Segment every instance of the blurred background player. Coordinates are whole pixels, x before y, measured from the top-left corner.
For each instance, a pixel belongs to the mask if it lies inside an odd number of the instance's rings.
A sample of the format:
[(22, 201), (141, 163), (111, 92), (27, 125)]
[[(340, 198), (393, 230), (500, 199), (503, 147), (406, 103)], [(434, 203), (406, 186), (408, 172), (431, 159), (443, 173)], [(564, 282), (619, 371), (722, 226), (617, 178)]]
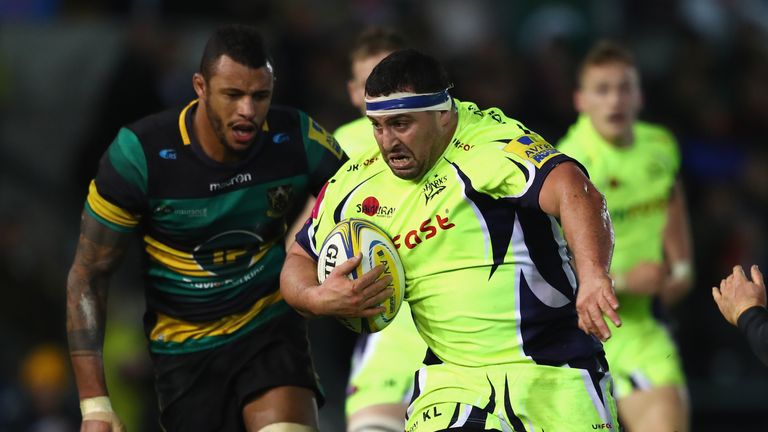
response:
[[(381, 332), (359, 336), (354, 349), (346, 401), (347, 431), (352, 432), (378, 432), (403, 431), (405, 424), (405, 414), (415, 371), (421, 367), (427, 347), (415, 328), (408, 303), (404, 301), (394, 321)], [(362, 159), (370, 161), (379, 156), (379, 150), (374, 137), (371, 122), (365, 115), (365, 82), (373, 68), (385, 57), (394, 51), (405, 48), (405, 40), (393, 30), (380, 27), (373, 27), (361, 32), (350, 53), (351, 77), (347, 84), (350, 101), (364, 116), (342, 126), (334, 132), (334, 136), (351, 159), (358, 160), (357, 156), (365, 155)]]
[(281, 299), (278, 277), (285, 255), (286, 230), (296, 221), (304, 221), (298, 214), (342, 163), (343, 153), (331, 135), (304, 113), (292, 108), (271, 106), (274, 84), (273, 62), (256, 28), (245, 26), (228, 26), (217, 29), (209, 38), (192, 83), (198, 98), (187, 105), (152, 115), (121, 128), (101, 160), (97, 176), (91, 183), (82, 216), (81, 234), (67, 283), (67, 329), (70, 353), (81, 403), (82, 431), (119, 431), (123, 428), (112, 408), (105, 382), (102, 353), (108, 284), (132, 234), (139, 234), (144, 259), (146, 310), (144, 323), (152, 360), (162, 428), (169, 431), (313, 431), (318, 429), (317, 407), (322, 399), (309, 350), (306, 322)]
[(362, 153), (369, 153), (372, 148), (378, 151), (373, 135), (371, 122), (365, 115), (365, 83), (373, 68), (384, 58), (392, 52), (406, 47), (406, 41), (402, 36), (390, 28), (382, 27), (370, 27), (359, 34), (352, 47), (349, 55), (351, 76), (347, 83), (347, 89), (350, 102), (360, 112), (361, 117), (343, 125), (334, 131), (334, 136), (351, 160)]
[(600, 41), (588, 53), (580, 68), (574, 102), (580, 116), (559, 145), (559, 149), (583, 163), (596, 187), (605, 195), (615, 232), (615, 247), (611, 270), (621, 307), (622, 328), (614, 331), (614, 337), (605, 343), (607, 357), (615, 382), (620, 418), (629, 431), (687, 431), (689, 412), (686, 385), (676, 346), (665, 328), (654, 315), (654, 297), (669, 306), (680, 300), (692, 286), (691, 249), (688, 217), (683, 188), (679, 177), (680, 157), (674, 137), (665, 128), (636, 120), (643, 103), (638, 72), (631, 53), (612, 41)]
[(763, 275), (756, 264), (751, 269), (751, 281), (745, 274), (742, 266), (735, 266), (731, 275), (722, 280), (719, 287), (712, 287), (713, 298), (725, 319), (731, 324), (738, 327), (745, 335), (753, 351), (764, 364), (768, 367), (768, 313), (766, 297), (766, 289)]

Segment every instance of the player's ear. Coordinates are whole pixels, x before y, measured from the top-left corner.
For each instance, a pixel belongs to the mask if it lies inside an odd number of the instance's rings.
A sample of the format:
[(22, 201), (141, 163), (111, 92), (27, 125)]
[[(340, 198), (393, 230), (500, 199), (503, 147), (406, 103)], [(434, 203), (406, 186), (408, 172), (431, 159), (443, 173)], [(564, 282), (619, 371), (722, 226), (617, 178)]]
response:
[(193, 75), (192, 82), (194, 90), (197, 95), (199, 99), (204, 99), (206, 91), (206, 83), (205, 79), (201, 73), (198, 72)]
[(451, 110), (446, 110), (442, 111), (438, 111), (438, 121), (441, 126), (441, 127), (445, 128), (446, 127), (450, 124), (452, 117), (453, 111)]
[(580, 89), (576, 89), (573, 93), (573, 103), (575, 108), (579, 113), (583, 113), (585, 110), (585, 105), (584, 96)]

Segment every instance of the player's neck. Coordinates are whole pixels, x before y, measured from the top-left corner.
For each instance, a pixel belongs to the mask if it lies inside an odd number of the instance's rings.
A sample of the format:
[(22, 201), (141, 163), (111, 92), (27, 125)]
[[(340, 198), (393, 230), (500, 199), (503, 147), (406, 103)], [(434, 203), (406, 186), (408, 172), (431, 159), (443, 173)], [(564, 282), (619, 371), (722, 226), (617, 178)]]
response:
[(634, 143), (635, 139), (634, 134), (631, 128), (624, 133), (620, 135), (612, 137), (608, 137), (601, 134), (602, 138), (607, 142), (614, 147), (619, 148), (627, 148), (631, 147)]
[(222, 163), (236, 162), (241, 158), (237, 155), (231, 153), (221, 141), (216, 134), (206, 111), (205, 105), (201, 101), (195, 111), (193, 121), (193, 131), (202, 150), (211, 160)]

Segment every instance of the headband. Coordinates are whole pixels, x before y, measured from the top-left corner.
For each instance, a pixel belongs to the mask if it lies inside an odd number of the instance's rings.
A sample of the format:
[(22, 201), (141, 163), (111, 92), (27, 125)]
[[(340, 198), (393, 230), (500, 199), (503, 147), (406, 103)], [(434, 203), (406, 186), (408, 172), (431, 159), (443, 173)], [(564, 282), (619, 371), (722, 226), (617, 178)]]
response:
[(399, 114), (408, 112), (427, 111), (438, 111), (451, 110), (453, 103), (448, 91), (450, 87), (442, 91), (434, 93), (418, 94), (407, 92), (400, 92), (392, 93), (388, 95), (371, 98), (365, 97), (366, 109), (366, 114), (370, 116)]

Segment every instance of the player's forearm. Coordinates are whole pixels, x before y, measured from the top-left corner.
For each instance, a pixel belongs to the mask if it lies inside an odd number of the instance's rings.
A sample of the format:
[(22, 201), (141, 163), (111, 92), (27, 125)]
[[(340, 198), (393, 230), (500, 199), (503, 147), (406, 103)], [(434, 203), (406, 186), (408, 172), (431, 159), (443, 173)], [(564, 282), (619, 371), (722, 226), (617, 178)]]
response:
[(81, 399), (107, 394), (103, 368), (102, 353), (106, 317), (108, 282), (110, 276), (119, 263), (124, 252), (126, 236), (106, 227), (84, 212), (81, 221), (81, 233), (74, 260), (67, 279), (67, 307), (66, 314), (68, 343), (77, 385)]
[(573, 254), (577, 272), (579, 279), (608, 276), (614, 243), (613, 229), (604, 198), (590, 183), (564, 194), (560, 204), (561, 224), (570, 248)]
[(102, 351), (104, 337), (106, 302), (106, 281), (95, 281), (76, 264), (70, 271), (67, 288), (67, 331), (69, 350), (78, 389), (81, 399), (97, 396), (107, 395), (107, 391), (103, 368)]
[(311, 289), (317, 286), (316, 262), (304, 253), (299, 252), (300, 246), (294, 244), (288, 253), (280, 277), (280, 287), (281, 293), (286, 302), (302, 315), (306, 317), (312, 317), (317, 315), (314, 311)]
[(678, 181), (675, 185), (669, 202), (667, 223), (664, 232), (664, 251), (669, 270), (661, 295), (662, 300), (667, 304), (674, 304), (685, 296), (692, 287), (694, 279), (693, 266), (693, 251), (687, 207), (682, 184)]

